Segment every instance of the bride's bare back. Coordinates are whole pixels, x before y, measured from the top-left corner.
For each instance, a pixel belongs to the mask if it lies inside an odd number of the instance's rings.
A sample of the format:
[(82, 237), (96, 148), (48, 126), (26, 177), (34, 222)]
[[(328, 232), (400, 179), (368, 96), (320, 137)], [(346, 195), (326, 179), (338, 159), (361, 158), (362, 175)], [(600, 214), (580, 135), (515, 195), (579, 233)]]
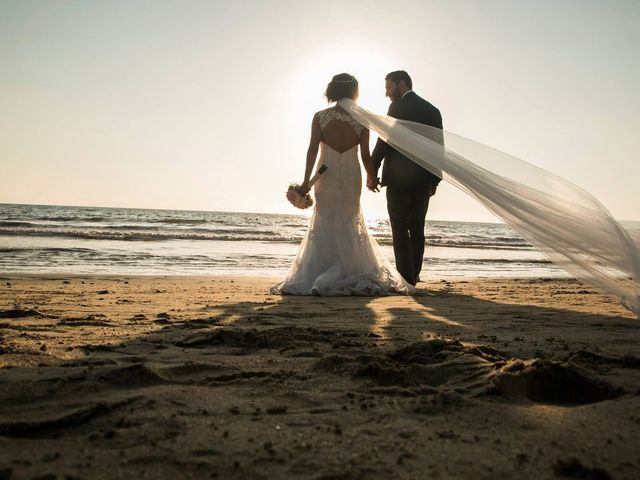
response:
[(308, 191), (308, 183), (321, 143), (335, 151), (341, 153), (347, 152), (359, 145), (361, 158), (368, 177), (374, 174), (371, 159), (369, 145), (369, 130), (360, 125), (350, 114), (340, 107), (336, 106), (317, 112), (313, 117), (310, 141), (308, 149), (305, 175), (305, 179), (301, 186), (304, 192)]
[(339, 107), (333, 107), (317, 113), (321, 131), (320, 140), (334, 150), (342, 153), (351, 149), (358, 145), (360, 142), (363, 128), (345, 111)]

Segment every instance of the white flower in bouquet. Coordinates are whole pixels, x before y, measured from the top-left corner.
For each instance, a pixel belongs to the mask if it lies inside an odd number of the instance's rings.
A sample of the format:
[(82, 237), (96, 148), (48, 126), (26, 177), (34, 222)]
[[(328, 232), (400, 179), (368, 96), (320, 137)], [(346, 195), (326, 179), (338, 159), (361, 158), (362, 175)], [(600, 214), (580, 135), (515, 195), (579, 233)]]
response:
[[(309, 193), (303, 194), (301, 189), (301, 185), (296, 183), (291, 183), (285, 195), (287, 199), (294, 207), (301, 209), (306, 209), (312, 206), (314, 202)], [(320, 177), (328, 168), (326, 165), (322, 165), (314, 176), (309, 182), (309, 189), (318, 181)]]
[(292, 183), (287, 191), (286, 196), (290, 203), (297, 208), (301, 209), (305, 209), (310, 207), (314, 204), (312, 197), (308, 193), (303, 195), (301, 192), (301, 185), (296, 183)]

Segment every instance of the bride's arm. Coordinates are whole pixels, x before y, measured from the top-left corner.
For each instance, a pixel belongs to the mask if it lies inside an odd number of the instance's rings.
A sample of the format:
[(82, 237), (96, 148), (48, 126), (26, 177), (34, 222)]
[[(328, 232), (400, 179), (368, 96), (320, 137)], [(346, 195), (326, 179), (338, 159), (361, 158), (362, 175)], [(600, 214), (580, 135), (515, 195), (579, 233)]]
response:
[(371, 157), (369, 144), (370, 134), (369, 130), (363, 127), (360, 137), (360, 152), (363, 165), (368, 176), (372, 176), (375, 174)]
[(366, 183), (368, 188), (373, 191), (376, 191), (377, 185), (376, 171), (370, 152), (369, 141), (370, 137), (370, 133), (368, 129), (363, 129), (360, 138), (360, 152), (362, 161), (367, 177)]
[(301, 186), (301, 190), (305, 193), (307, 193), (309, 189), (309, 182), (318, 153), (321, 135), (321, 130), (317, 114), (313, 118), (312, 123), (311, 136), (306, 157), (306, 166), (304, 178), (304, 181)]

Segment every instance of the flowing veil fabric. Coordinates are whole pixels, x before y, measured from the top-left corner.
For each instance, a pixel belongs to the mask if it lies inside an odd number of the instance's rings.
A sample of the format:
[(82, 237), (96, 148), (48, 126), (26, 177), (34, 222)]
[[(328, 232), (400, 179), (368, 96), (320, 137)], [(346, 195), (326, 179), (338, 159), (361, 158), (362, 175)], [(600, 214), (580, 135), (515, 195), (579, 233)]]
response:
[(365, 127), (376, 132), (386, 142), (424, 168), (436, 174), (473, 197), (509, 225), (556, 264), (577, 278), (598, 286), (618, 296), (624, 306), (640, 317), (640, 236), (635, 231), (630, 233), (590, 194), (563, 178), (516, 158), (464, 137), (424, 125), (370, 112), (348, 99), (342, 99), (338, 103)]

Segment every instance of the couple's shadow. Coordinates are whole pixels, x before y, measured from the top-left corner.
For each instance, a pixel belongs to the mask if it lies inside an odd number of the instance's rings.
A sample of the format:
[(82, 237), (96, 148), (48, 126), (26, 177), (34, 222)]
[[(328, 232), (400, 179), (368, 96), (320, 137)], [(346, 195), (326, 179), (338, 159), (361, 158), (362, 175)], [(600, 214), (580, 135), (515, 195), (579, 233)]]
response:
[[(178, 325), (167, 326), (167, 331), (176, 334), (175, 329), (197, 329), (215, 326), (219, 329), (264, 332), (275, 329), (298, 338), (295, 343), (300, 345), (311, 331), (342, 333), (346, 335), (365, 335), (375, 338), (377, 346), (393, 348), (438, 337), (457, 339), (466, 343), (490, 345), (520, 357), (549, 356), (562, 356), (569, 350), (589, 348), (600, 349), (599, 344), (611, 349), (623, 351), (632, 348), (640, 335), (637, 320), (614, 313), (610, 315), (587, 313), (565, 308), (509, 303), (480, 298), (467, 294), (443, 290), (429, 293), (423, 290), (413, 297), (398, 296), (386, 297), (360, 297), (278, 296), (265, 294), (264, 301), (231, 303), (218, 306), (215, 314), (207, 319), (186, 321)], [(156, 331), (153, 336), (163, 333)]]
[[(506, 303), (443, 290), (430, 295), (382, 297), (308, 297), (278, 296), (258, 292), (250, 301), (232, 301), (203, 306), (201, 312), (187, 316), (158, 314), (153, 330), (104, 345), (95, 343), (81, 347), (85, 354), (73, 360), (39, 369), (36, 380), (32, 366), (3, 371), (3, 403), (25, 420), (0, 422), (0, 434), (12, 438), (34, 438), (81, 435), (92, 421), (92, 431), (122, 423), (123, 408), (142, 412), (130, 417), (159, 435), (182, 434), (190, 430), (166, 413), (178, 408), (201, 419), (203, 409), (216, 409), (222, 419), (230, 402), (237, 402), (245, 412), (249, 405), (258, 405), (266, 391), (266, 403), (282, 402), (292, 408), (317, 409), (338, 399), (348, 403), (355, 390), (367, 395), (422, 395), (449, 381), (453, 388), (465, 390), (467, 398), (490, 387), (490, 374), (506, 359), (540, 358), (561, 359), (573, 351), (588, 351), (580, 357), (601, 368), (603, 362), (635, 370), (637, 359), (628, 353), (636, 351), (640, 333), (637, 321), (627, 316), (586, 313), (564, 308)], [(49, 411), (51, 402), (58, 405), (51, 415), (36, 421), (28, 418), (34, 412)], [(150, 412), (156, 412), (153, 422), (148, 421)], [(623, 378), (635, 378), (632, 371)], [(123, 436), (123, 447), (130, 440)]]

